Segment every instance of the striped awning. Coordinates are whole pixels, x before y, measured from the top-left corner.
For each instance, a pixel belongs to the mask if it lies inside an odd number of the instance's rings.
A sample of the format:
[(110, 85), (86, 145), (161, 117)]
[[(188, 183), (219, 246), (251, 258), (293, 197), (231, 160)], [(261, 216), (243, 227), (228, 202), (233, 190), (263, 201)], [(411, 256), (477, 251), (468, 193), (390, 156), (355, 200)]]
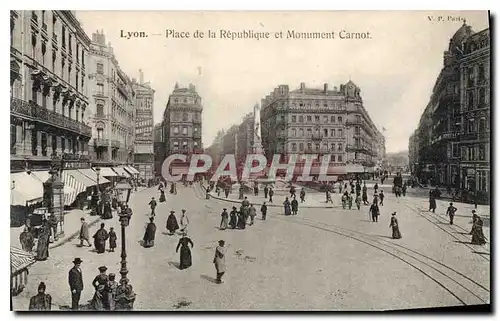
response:
[(89, 178), (81, 173), (77, 170), (65, 170), (65, 171), (78, 181), (84, 185), (85, 185), (86, 188), (91, 187), (97, 185), (97, 182)]
[(33, 255), (21, 249), (14, 247), (11, 246), (10, 249), (11, 271), (11, 275), (23, 269), (28, 267), (34, 263), (35, 263), (35, 259)]
[(121, 177), (129, 178), (130, 176), (131, 175), (126, 172), (128, 171), (125, 171), (123, 167), (119, 166), (121, 167), (114, 167), (113, 170)]
[(11, 205), (16, 205), (25, 206), (29, 203), (35, 203), (43, 199), (43, 187), (42, 183), (31, 174), (31, 175), (26, 172), (20, 172), (18, 173), (12, 173), (10, 177), (11, 181)]
[[(78, 169), (79, 172), (88, 177), (97, 183), (97, 174), (94, 170), (90, 168), (85, 168), (87, 169)], [(99, 185), (111, 182), (100, 174), (99, 179)]]
[(140, 172), (134, 167), (130, 165), (126, 166), (124, 166), (125, 170), (126, 170), (131, 174), (140, 174)]
[[(108, 167), (100, 167), (100, 177), (115, 177), (119, 175), (113, 171), (112, 168)], [(96, 168), (94, 167), (93, 169), (95, 170)]]
[(69, 173), (71, 171), (63, 171), (62, 174), (62, 179), (63, 183), (73, 189), (73, 192), (72, 192), (68, 194), (64, 193), (64, 205), (67, 206), (71, 205), (74, 202), (78, 195), (86, 190), (86, 186), (82, 183), (76, 179)]
[[(42, 191), (43, 189), (43, 183), (47, 181), (51, 176), (49, 173), (49, 171), (35, 171), (37, 172), (32, 172), (31, 175), (32, 175), (42, 183)], [(65, 183), (63, 190), (63, 192), (66, 196), (66, 194), (70, 194), (74, 192), (74, 189), (68, 185), (66, 184)]]

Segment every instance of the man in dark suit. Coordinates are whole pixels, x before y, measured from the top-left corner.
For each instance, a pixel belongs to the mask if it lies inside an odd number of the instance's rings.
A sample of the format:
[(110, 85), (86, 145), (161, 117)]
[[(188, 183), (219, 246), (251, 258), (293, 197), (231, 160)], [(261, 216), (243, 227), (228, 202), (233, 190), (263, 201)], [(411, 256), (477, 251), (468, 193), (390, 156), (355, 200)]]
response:
[(69, 283), (71, 292), (72, 300), (72, 310), (78, 310), (80, 298), (81, 293), (83, 289), (83, 280), (82, 273), (80, 267), (82, 260), (79, 258), (75, 258), (73, 262), (74, 266), (70, 269), (69, 274)]

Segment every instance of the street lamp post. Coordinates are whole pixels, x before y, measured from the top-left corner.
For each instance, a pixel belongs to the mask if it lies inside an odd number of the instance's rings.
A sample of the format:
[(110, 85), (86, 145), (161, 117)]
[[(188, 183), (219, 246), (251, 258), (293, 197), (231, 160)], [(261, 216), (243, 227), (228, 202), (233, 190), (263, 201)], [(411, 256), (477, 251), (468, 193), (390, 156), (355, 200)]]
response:
[(100, 169), (101, 168), (97, 167), (95, 169), (97, 176), (97, 190), (98, 200), (100, 200), (100, 187), (99, 183), (100, 173)]
[[(121, 275), (120, 284), (116, 291), (116, 310), (133, 310), (133, 305), (136, 299), (136, 295), (133, 291), (132, 287), (129, 283), (127, 276), (128, 273), (126, 257), (127, 259), (126, 248), (126, 228), (129, 224), (130, 219), (132, 214), (130, 210), (122, 210), (119, 215), (120, 219), (121, 227), (121, 267), (119, 272)], [(128, 191), (126, 201), (128, 202), (130, 195), (131, 187)]]

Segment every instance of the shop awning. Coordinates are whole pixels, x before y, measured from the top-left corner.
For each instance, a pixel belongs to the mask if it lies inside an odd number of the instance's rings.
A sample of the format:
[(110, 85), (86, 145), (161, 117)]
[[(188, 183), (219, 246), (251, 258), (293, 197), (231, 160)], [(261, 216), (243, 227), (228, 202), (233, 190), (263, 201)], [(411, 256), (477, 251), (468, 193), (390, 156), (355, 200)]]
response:
[(135, 167), (128, 165), (129, 166), (124, 166), (125, 170), (126, 170), (131, 174), (140, 174), (140, 173)]
[[(32, 172), (31, 175), (32, 175), (42, 183), (42, 191), (43, 189), (43, 183), (47, 181), (50, 177), (49, 171), (35, 171), (37, 172)], [(74, 192), (74, 189), (68, 185), (66, 184), (65, 184), (63, 189), (64, 194), (70, 194)]]
[(28, 172), (20, 172), (18, 173), (12, 173), (10, 177), (11, 181), (11, 205), (16, 205), (25, 206), (29, 203), (34, 203), (42, 200), (43, 196), (43, 186), (41, 182), (36, 178), (32, 175), (26, 173)]
[[(94, 170), (90, 168), (85, 168), (87, 169), (78, 169), (79, 172), (97, 183), (97, 174)], [(99, 177), (99, 185), (111, 182), (100, 174)]]
[[(100, 177), (115, 177), (119, 175), (111, 169), (113, 168), (107, 167), (100, 167)], [(95, 170), (96, 168), (94, 167), (93, 169)]]
[(13, 274), (32, 265), (35, 261), (34, 255), (31, 254), (21, 249), (14, 247), (11, 246), (10, 249), (11, 270), (11, 274)]
[(67, 194), (65, 192), (64, 197), (64, 205), (67, 206), (71, 205), (75, 200), (79, 194), (85, 191), (87, 187), (82, 183), (76, 179), (71, 175), (70, 171), (66, 170), (62, 172), (62, 180), (65, 185), (66, 186), (70, 187), (73, 191)]
[(97, 182), (89, 178), (81, 173), (77, 170), (65, 170), (65, 172), (66, 172), (72, 176), (78, 181), (84, 185), (85, 185), (86, 188), (94, 186), (98, 185), (97, 184)]
[(131, 177), (130, 174), (127, 173), (127, 171), (125, 171), (123, 167), (119, 166), (121, 167), (114, 167), (113, 169), (120, 177), (124, 177), (127, 178)]

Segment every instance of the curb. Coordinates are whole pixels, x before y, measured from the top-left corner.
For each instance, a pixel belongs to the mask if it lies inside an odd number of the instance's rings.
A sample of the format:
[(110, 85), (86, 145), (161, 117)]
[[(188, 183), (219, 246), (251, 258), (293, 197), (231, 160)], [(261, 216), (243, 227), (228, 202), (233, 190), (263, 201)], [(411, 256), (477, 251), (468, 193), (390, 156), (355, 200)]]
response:
[[(49, 245), (49, 249), (51, 249), (56, 248), (65, 244), (71, 241), (77, 236), (79, 235), (80, 231), (81, 230), (77, 230), (77, 231), (64, 238), (56, 243), (51, 243), (53, 244)], [(98, 215), (97, 218), (94, 220), (89, 222), (88, 226), (91, 227), (98, 223), (101, 219)]]
[[(332, 208), (342, 208), (341, 204), (337, 206), (330, 205), (320, 206), (300, 205), (299, 203), (299, 209), (312, 209), (325, 208), (323, 209)], [(211, 199), (212, 198), (223, 201), (236, 204), (240, 204), (241, 202), (242, 201), (232, 199), (228, 199), (210, 194), (209, 194)], [(267, 208), (268, 207), (280, 207), (280, 208), (284, 205), (280, 204), (266, 203)], [(262, 203), (252, 202), (251, 201), (252, 204), (257, 205), (262, 205)]]

